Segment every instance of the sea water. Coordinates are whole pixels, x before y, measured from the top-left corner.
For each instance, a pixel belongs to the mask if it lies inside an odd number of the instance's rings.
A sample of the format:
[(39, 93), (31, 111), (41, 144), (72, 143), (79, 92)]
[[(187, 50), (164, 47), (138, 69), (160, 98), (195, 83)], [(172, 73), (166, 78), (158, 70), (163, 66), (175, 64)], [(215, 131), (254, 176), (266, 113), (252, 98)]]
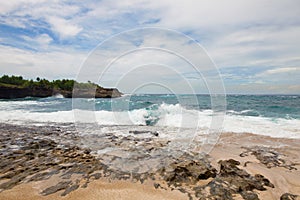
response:
[[(57, 96), (46, 98), (28, 98), (8, 100), (0, 99), (0, 122), (4, 123), (30, 125), (40, 125), (74, 123), (86, 124), (91, 123), (95, 123), (99, 125), (100, 129), (86, 130), (86, 133), (95, 132), (103, 133), (109, 131), (119, 133), (134, 129), (159, 131), (162, 136), (170, 134), (179, 128), (192, 128), (197, 125), (197, 130), (205, 132), (211, 128), (212, 118), (214, 115), (211, 104), (211, 99), (209, 95), (182, 95), (160, 94), (137, 94), (135, 95), (125, 95), (121, 98), (109, 99), (96, 99), (92, 98), (88, 99), (81, 98), (75, 99), (64, 98), (61, 96)], [(300, 138), (300, 95), (226, 95), (226, 109), (224, 120), (220, 120), (223, 132), (246, 133), (251, 133), (272, 136), (270, 137)]]

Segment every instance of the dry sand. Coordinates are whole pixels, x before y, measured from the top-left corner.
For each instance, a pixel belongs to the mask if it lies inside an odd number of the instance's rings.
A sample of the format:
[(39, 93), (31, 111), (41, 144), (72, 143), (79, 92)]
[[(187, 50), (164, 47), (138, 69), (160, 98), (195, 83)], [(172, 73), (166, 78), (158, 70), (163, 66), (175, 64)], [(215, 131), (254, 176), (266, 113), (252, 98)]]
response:
[(160, 189), (156, 189), (151, 185), (136, 183), (125, 181), (115, 181), (111, 182), (103, 180), (98, 181), (94, 181), (89, 184), (88, 188), (81, 188), (75, 191), (64, 197), (60, 197), (60, 193), (56, 193), (51, 195), (46, 196), (42, 196), (39, 194), (40, 188), (37, 182), (34, 183), (24, 184), (17, 186), (11, 190), (3, 191), (5, 192), (0, 193), (0, 199), (3, 200), (60, 200), (100, 200), (133, 200), (137, 199), (146, 200), (158, 199), (165, 200), (170, 200), (168, 199), (176, 200), (187, 199), (186, 195), (178, 191), (167, 191)]
[[(224, 133), (215, 147), (210, 154), (212, 158), (212, 163), (216, 166), (217, 161), (231, 158), (237, 160), (241, 162), (241, 167), (251, 174), (261, 174), (271, 181), (275, 187), (273, 188), (269, 188), (265, 191), (256, 191), (259, 195), (260, 199), (280, 199), (280, 196), (285, 193), (290, 193), (300, 195), (300, 140), (293, 139), (273, 138), (266, 136), (257, 135), (251, 134), (242, 134)], [(268, 148), (272, 148), (276, 149), (276, 151), (285, 155), (285, 159), (290, 162), (296, 163), (295, 168), (298, 170), (291, 170), (281, 167), (275, 167), (269, 168), (257, 160), (255, 156), (252, 155), (244, 157), (240, 157), (240, 154), (246, 150), (241, 147), (252, 147), (255, 146), (264, 146)], [(243, 167), (245, 163), (246, 163), (246, 167)]]

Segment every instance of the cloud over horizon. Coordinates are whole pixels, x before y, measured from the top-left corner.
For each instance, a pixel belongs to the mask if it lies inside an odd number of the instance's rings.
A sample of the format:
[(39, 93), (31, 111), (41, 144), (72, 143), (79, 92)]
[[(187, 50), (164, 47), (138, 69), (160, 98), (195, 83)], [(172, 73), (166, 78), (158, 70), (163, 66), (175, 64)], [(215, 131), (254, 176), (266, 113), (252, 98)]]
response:
[[(29, 78), (39, 76), (51, 79), (60, 78), (75, 78), (80, 67), (89, 53), (101, 42), (115, 34), (138, 27), (154, 27), (169, 28), (183, 33), (199, 42), (207, 51), (220, 70), (227, 92), (232, 93), (300, 93), (300, 57), (299, 53), (300, 43), (300, 3), (296, 0), (265, 0), (241, 1), (233, 0), (219, 1), (215, 0), (211, 1), (206, 0), (202, 1), (188, 0), (184, 2), (177, 0), (148, 1), (143, 0), (123, 1), (101, 1), (89, 0), (84, 2), (72, 1), (42, 0), (13, 0), (0, 2), (0, 74), (19, 74)], [(132, 38), (128, 38), (128, 42), (137, 46), (142, 41), (136, 41)], [(119, 44), (111, 49), (119, 48)], [(177, 65), (170, 60), (170, 64)]]

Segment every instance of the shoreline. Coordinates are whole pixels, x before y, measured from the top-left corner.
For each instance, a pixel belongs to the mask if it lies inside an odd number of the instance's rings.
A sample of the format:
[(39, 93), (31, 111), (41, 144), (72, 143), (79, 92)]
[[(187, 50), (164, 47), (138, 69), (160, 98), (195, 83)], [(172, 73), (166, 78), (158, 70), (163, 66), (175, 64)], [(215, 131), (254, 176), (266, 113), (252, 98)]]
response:
[[(255, 197), (262, 199), (278, 199), (285, 193), (300, 195), (300, 139), (274, 138), (266, 136), (252, 134), (222, 133), (218, 142), (209, 154), (204, 156), (195, 153), (171, 159), (169, 166), (164, 166), (155, 172), (147, 173), (143, 172), (130, 174), (113, 169), (103, 160), (105, 156), (97, 158), (87, 149), (72, 146), (72, 141), (78, 140), (76, 133), (66, 131), (61, 127), (27, 127), (15, 125), (0, 124), (1, 139), (1, 160), (2, 166), (0, 182), (0, 199), (72, 199), (76, 200), (82, 197), (89, 199), (96, 199), (100, 196), (104, 199), (191, 199), (211, 198), (224, 195), (235, 199), (248, 199)], [(150, 151), (158, 145), (166, 145), (152, 136), (148, 140), (129, 138), (118, 138), (108, 134), (105, 139), (123, 146), (132, 140), (144, 146), (148, 145)], [(17, 178), (21, 179), (3, 190), (3, 184)], [(7, 143), (25, 141), (18, 147), (13, 145), (9, 147)], [(23, 156), (28, 156), (21, 163), (17, 159)], [(8, 167), (2, 162), (10, 165), (17, 161), (18, 165)], [(36, 171), (29, 171), (32, 166), (37, 167)], [(212, 193), (213, 189), (219, 189), (218, 193)], [(242, 187), (240, 192), (234, 187)], [(59, 183), (70, 181), (64, 185)], [(17, 148), (23, 145), (21, 150)], [(232, 185), (223, 184), (227, 182)], [(33, 148), (38, 143), (38, 147)], [(11, 157), (7, 154), (12, 153)]]

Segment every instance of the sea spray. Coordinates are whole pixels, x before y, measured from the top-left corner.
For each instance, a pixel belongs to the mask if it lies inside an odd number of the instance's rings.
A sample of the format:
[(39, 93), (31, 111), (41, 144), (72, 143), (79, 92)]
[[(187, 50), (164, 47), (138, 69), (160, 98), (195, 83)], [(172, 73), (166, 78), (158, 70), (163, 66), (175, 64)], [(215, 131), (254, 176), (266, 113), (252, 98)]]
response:
[[(37, 98), (28, 98), (12, 100), (0, 100), (0, 122), (4, 123), (19, 124), (27, 124), (72, 123), (76, 122), (85, 123), (91, 123), (93, 117), (98, 125), (104, 126), (137, 126), (152, 127), (163, 130), (166, 134), (173, 132), (179, 128), (196, 128), (204, 132), (209, 129), (214, 114), (210, 107), (210, 99), (208, 95), (198, 95), (199, 104), (189, 101), (190, 95), (181, 95), (187, 100), (183, 102), (179, 102), (175, 95), (133, 95), (112, 100), (108, 99), (75, 99), (78, 103), (78, 108), (72, 106), (72, 100), (59, 97)], [(223, 126), (223, 131), (241, 133), (245, 132), (266, 135), (274, 137), (300, 138), (300, 96), (294, 95), (285, 96), (285, 95), (230, 95), (227, 97), (228, 107), (227, 114)], [(73, 113), (77, 113), (80, 117), (75, 119)], [(124, 103), (128, 104), (127, 109), (122, 106)], [(120, 106), (113, 106), (111, 105), (122, 105)]]

